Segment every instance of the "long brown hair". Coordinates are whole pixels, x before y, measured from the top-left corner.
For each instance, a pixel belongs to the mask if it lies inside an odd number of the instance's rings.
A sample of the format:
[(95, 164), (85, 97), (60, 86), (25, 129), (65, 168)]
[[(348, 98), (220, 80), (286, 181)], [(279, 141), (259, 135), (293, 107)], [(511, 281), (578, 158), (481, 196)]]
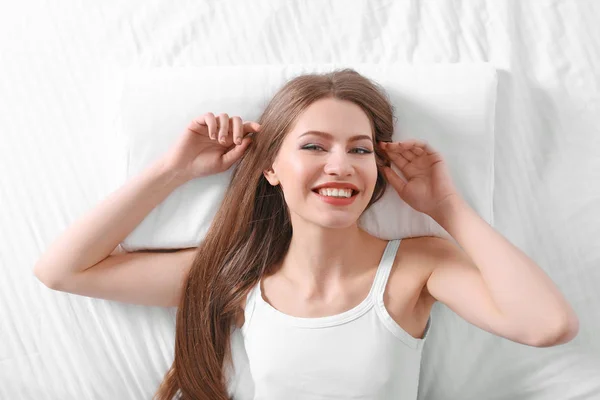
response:
[[(155, 400), (168, 400), (179, 394), (184, 400), (228, 400), (225, 363), (231, 363), (230, 337), (243, 300), (262, 277), (274, 273), (274, 266), (283, 260), (292, 238), (292, 230), (289, 213), (280, 185), (272, 186), (262, 174), (272, 165), (286, 135), (292, 128), (299, 115), (314, 101), (329, 97), (353, 102), (360, 107), (370, 119), (376, 142), (391, 141), (393, 130), (393, 108), (382, 87), (351, 69), (343, 69), (327, 73), (301, 75), (287, 82), (272, 98), (258, 121), (261, 126), (260, 132), (253, 134), (253, 141), (234, 169), (229, 187), (205, 237), (199, 245), (189, 274), (186, 280), (177, 313), (174, 361), (154, 397)], [(385, 190), (386, 182), (380, 168), (390, 163), (387, 157), (376, 145), (375, 154), (378, 171), (376, 185), (367, 208), (380, 199)]]

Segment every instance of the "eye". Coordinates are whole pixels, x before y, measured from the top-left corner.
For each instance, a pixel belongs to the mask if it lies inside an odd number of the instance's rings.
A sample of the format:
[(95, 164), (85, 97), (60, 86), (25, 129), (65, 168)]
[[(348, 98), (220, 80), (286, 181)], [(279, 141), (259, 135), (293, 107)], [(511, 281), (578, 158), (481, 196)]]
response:
[[(323, 150), (323, 148), (321, 146), (313, 144), (309, 144), (304, 146), (303, 145), (302, 149), (311, 150), (317, 149)], [(354, 151), (359, 151), (361, 152), (357, 154), (370, 154), (373, 152), (369, 150), (364, 148), (355, 148), (351, 150)]]
[(369, 150), (364, 148), (356, 148), (352, 150), (358, 150), (363, 152), (361, 153), (358, 154), (370, 154), (373, 152)]
[(311, 150), (317, 148), (321, 149), (322, 150), (323, 150), (321, 146), (316, 145), (312, 144), (308, 144), (308, 145), (303, 146), (302, 149)]

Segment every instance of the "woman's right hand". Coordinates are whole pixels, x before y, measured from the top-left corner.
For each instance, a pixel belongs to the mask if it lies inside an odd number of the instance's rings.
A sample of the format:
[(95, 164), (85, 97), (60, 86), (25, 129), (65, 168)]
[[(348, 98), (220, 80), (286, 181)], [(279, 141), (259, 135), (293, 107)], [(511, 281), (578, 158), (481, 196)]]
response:
[(186, 181), (226, 171), (241, 157), (251, 142), (251, 138), (246, 135), (260, 131), (260, 125), (252, 121), (243, 122), (239, 116), (230, 117), (224, 112), (217, 117), (209, 112), (191, 121), (184, 132), (174, 146), (164, 155), (163, 160), (168, 168)]

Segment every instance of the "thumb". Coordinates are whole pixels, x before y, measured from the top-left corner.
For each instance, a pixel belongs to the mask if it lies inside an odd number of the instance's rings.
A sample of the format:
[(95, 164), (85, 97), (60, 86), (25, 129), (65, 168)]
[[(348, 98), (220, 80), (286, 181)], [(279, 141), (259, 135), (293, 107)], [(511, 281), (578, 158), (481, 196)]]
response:
[(383, 167), (383, 170), (386, 177), (389, 183), (395, 188), (399, 195), (403, 192), (406, 185), (406, 184), (402, 178), (395, 172), (389, 167)]
[(245, 137), (240, 145), (236, 145), (222, 156), (223, 163), (223, 167), (227, 170), (242, 156), (244, 152), (251, 143), (251, 137)]

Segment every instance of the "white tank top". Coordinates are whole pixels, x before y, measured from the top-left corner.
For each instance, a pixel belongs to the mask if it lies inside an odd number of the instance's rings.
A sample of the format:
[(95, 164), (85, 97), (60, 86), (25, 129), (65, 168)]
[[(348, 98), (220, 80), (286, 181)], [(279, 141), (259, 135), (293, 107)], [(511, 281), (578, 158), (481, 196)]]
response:
[(415, 338), (402, 329), (391, 317), (384, 305), (384, 290), (400, 243), (400, 239), (389, 241), (379, 264), (373, 284), (367, 297), (354, 308), (336, 315), (314, 318), (295, 317), (282, 313), (266, 302), (262, 296), (260, 282), (248, 293), (244, 325), (232, 335), (232, 351), (236, 372), (229, 384), (229, 394), (236, 400), (291, 400), (295, 399), (310, 400), (358, 399), (381, 400), (411, 400), (417, 398), (422, 348), (432, 323), (430, 316), (422, 339)]

